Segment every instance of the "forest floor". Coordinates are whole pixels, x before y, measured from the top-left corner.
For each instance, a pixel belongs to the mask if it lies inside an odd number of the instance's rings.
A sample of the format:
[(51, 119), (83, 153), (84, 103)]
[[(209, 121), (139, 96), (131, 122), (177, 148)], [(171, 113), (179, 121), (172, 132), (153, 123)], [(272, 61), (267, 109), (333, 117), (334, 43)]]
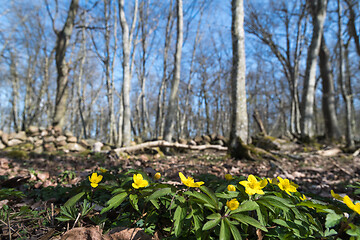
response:
[[(278, 161), (268, 160), (259, 161), (235, 160), (228, 157), (225, 152), (217, 151), (184, 151), (168, 156), (162, 156), (158, 154), (143, 153), (134, 155), (125, 155), (121, 157), (111, 154), (76, 153), (70, 154), (44, 154), (40, 155), (28, 154), (14, 157), (5, 152), (0, 152), (0, 185), (4, 188), (15, 188), (22, 191), (31, 190), (36, 194), (30, 194), (20, 200), (6, 200), (0, 201), (0, 208), (8, 203), (14, 208), (28, 205), (33, 210), (50, 204), (61, 205), (66, 201), (58, 190), (61, 188), (73, 186), (87, 179), (87, 176), (101, 168), (109, 169), (116, 169), (120, 172), (125, 172), (132, 169), (142, 170), (151, 176), (156, 172), (160, 172), (166, 181), (180, 182), (178, 172), (182, 172), (186, 175), (193, 175), (196, 180), (201, 181), (202, 174), (211, 174), (221, 177), (228, 173), (234, 175), (241, 175), (245, 176), (252, 174), (261, 177), (273, 178), (279, 176), (290, 179), (300, 186), (298, 191), (308, 196), (315, 195), (325, 197), (330, 197), (330, 190), (340, 193), (351, 194), (346, 186), (355, 182), (360, 182), (360, 157), (355, 154), (345, 153), (338, 147), (319, 146), (315, 147), (298, 145), (296, 149), (291, 151), (271, 151), (274, 155), (278, 156)], [(5, 234), (5, 224), (0, 212), (0, 234)], [(41, 231), (36, 233), (37, 238), (41, 235)]]

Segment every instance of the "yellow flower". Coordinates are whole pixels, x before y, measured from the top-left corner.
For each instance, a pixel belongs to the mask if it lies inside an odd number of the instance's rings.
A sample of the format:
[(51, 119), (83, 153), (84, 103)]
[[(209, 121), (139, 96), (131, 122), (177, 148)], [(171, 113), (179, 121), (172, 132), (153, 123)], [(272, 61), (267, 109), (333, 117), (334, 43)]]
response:
[(179, 172), (179, 176), (183, 184), (189, 187), (199, 187), (205, 183), (203, 181), (199, 182), (194, 182), (194, 179), (191, 177), (186, 178), (181, 172)]
[(98, 175), (97, 173), (92, 173), (91, 178), (89, 175), (89, 180), (91, 184), (92, 187), (95, 188), (97, 187), (99, 182), (101, 181), (103, 177), (102, 175)]
[(104, 168), (99, 167), (101, 168), (99, 169), (101, 173), (106, 173), (108, 170)]
[(228, 185), (227, 188), (228, 191), (236, 191), (236, 189), (234, 185)]
[(225, 174), (225, 179), (229, 181), (233, 179), (234, 179), (232, 175), (230, 174)]
[(134, 174), (133, 177), (134, 184), (133, 182), (132, 185), (135, 189), (146, 187), (148, 185), (148, 181), (143, 179), (143, 176), (140, 174)]
[(288, 194), (291, 195), (291, 192), (297, 192), (298, 185), (292, 182), (291, 182), (287, 179), (282, 179), (281, 177), (277, 177), (279, 181), (279, 184), (278, 185), (280, 189), (284, 191)]
[(154, 175), (154, 179), (157, 180), (161, 178), (161, 174), (158, 172)]
[(345, 197), (344, 195), (343, 201), (348, 207), (360, 215), (360, 203), (358, 202), (355, 204), (352, 202), (350, 198), (346, 195)]
[(300, 195), (300, 200), (304, 201), (308, 199), (307, 198), (303, 193), (301, 197)]
[(249, 175), (248, 177), (248, 181), (240, 181), (239, 184), (243, 185), (245, 188), (245, 192), (249, 195), (260, 194), (264, 194), (262, 188), (264, 188), (267, 184), (268, 183), (266, 179), (259, 181), (258, 182), (254, 175)]
[(277, 185), (279, 182), (277, 178), (274, 178), (270, 179), (272, 178), (267, 178), (268, 182), (271, 184)]
[(336, 199), (340, 201), (343, 201), (345, 199), (342, 197), (338, 194), (336, 194), (332, 189), (331, 191), (331, 195)]
[(232, 210), (236, 210), (239, 206), (239, 202), (235, 199), (233, 199), (229, 201), (228, 200), (226, 204), (229, 209)]

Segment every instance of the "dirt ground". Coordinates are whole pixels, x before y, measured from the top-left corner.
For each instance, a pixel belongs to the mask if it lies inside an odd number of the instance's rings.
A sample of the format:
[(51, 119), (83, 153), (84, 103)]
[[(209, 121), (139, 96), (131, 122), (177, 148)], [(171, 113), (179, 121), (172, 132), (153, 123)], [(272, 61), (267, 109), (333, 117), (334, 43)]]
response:
[[(30, 192), (36, 192), (14, 202), (6, 200), (0, 201), (0, 208), (9, 203), (13, 209), (19, 209), (23, 206), (28, 206), (32, 209), (45, 209), (39, 216), (39, 227), (44, 219), (51, 216), (48, 210), (50, 204), (61, 205), (56, 198), (56, 191), (65, 190), (86, 179), (89, 174), (102, 168), (118, 172), (125, 172), (132, 169), (142, 170), (150, 176), (158, 172), (162, 174), (164, 181), (170, 181), (175, 184), (179, 182), (178, 172), (182, 171), (186, 175), (193, 175), (195, 179), (201, 181), (201, 174), (213, 174), (221, 178), (226, 174), (246, 176), (250, 174), (271, 178), (279, 176), (290, 179), (299, 185), (298, 191), (308, 196), (330, 197), (330, 189), (338, 193), (345, 193), (353, 197), (352, 190), (347, 185), (360, 181), (360, 157), (355, 153), (344, 153), (340, 148), (324, 146), (316, 148), (302, 145), (298, 145), (290, 150), (270, 151), (278, 160), (266, 159), (260, 161), (236, 160), (229, 157), (226, 152), (216, 151), (182, 151), (169, 156), (164, 156), (157, 152), (144, 152), (131, 155), (124, 154), (118, 157), (115, 153), (94, 154), (90, 152), (63, 154), (65, 153), (48, 154), (16, 153), (0, 152), (0, 186), (6, 188), (13, 188)], [(31, 227), (33, 223), (26, 223), (26, 219), (22, 219), (17, 224), (16, 234), (21, 233), (21, 228), (27, 228), (27, 232), (33, 237), (29, 239), (59, 239), (66, 230), (66, 226), (57, 226), (57, 230), (46, 227), (41, 228)], [(8, 231), (4, 221), (0, 225), (0, 239), (7, 239)], [(48, 188), (48, 198), (40, 200), (37, 193)], [(81, 229), (85, 232), (95, 229), (87, 229)]]
[(326, 147), (320, 150), (303, 147), (299, 145), (297, 149), (289, 151), (271, 151), (278, 157), (277, 161), (266, 159), (262, 161), (235, 160), (228, 157), (225, 152), (217, 151), (187, 151), (179, 152), (170, 156), (161, 156), (157, 154), (142, 153), (134, 155), (124, 155), (119, 157), (114, 154), (100, 154), (84, 153), (78, 154), (32, 155), (19, 159), (9, 157), (6, 153), (0, 153), (0, 176), (17, 177), (23, 177), (30, 181), (35, 182), (35, 189), (60, 184), (75, 184), (82, 180), (93, 171), (100, 168), (125, 170), (134, 169), (140, 169), (151, 175), (159, 171), (164, 177), (174, 181), (178, 181), (178, 171), (195, 176), (201, 174), (213, 174), (222, 178), (227, 173), (246, 176), (250, 174), (271, 178), (279, 176), (290, 179), (300, 186), (299, 191), (328, 197), (332, 188), (335, 192), (348, 193), (346, 185), (356, 182), (360, 182), (360, 156), (343, 153), (341, 149), (336, 147)]

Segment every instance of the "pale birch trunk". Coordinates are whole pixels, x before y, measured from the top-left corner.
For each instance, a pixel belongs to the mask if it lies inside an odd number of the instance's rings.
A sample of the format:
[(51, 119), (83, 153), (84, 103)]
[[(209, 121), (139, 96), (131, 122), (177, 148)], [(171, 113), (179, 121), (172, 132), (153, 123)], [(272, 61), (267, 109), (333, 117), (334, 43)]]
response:
[(314, 108), (315, 92), (316, 76), (317, 58), (319, 54), (323, 29), (324, 24), (326, 16), (327, 0), (318, 0), (313, 2), (309, 0), (308, 3), (310, 4), (313, 11), (313, 33), (310, 45), (308, 51), (306, 69), (304, 83), (301, 106), (302, 113), (301, 120), (301, 135), (303, 139), (308, 139), (314, 137), (315, 134), (314, 129)]
[(177, 0), (177, 34), (176, 49), (174, 63), (175, 64), (170, 95), (168, 104), (166, 120), (165, 119), (164, 138), (165, 140), (171, 142), (172, 140), (175, 124), (177, 112), (178, 90), (180, 79), (181, 59), (183, 39), (183, 11), (182, 0)]
[(344, 48), (342, 32), (342, 16), (341, 5), (340, 0), (338, 0), (338, 35), (339, 57), (339, 82), (341, 89), (341, 91), (345, 105), (345, 110), (346, 130), (345, 134), (347, 147), (352, 148), (355, 146), (354, 139), (352, 124), (352, 113), (353, 115), (351, 104), (352, 96), (351, 92), (351, 88), (347, 82), (350, 83), (350, 80), (347, 80), (350, 78), (349, 73), (347, 70), (348, 60), (348, 51), (345, 55)]
[(245, 37), (243, 25), (244, 25), (244, 17), (243, 0), (232, 0), (232, 25), (231, 29), (232, 39), (232, 50), (233, 54), (231, 78), (231, 113), (230, 136), (230, 141), (229, 148), (233, 150), (229, 152), (234, 156), (236, 149), (240, 148), (241, 141), (246, 144), (248, 143), (248, 117), (247, 112), (245, 74), (246, 70), (245, 53)]
[[(131, 118), (130, 97), (131, 80), (130, 61), (130, 57), (132, 37), (132, 33), (133, 27), (129, 32), (129, 27), (125, 16), (124, 5), (124, 0), (119, 0), (119, 15), (120, 23), (122, 31), (122, 37), (123, 57), (122, 61), (123, 69), (123, 90), (122, 88), (123, 96), (123, 117), (122, 136), (123, 140), (122, 141), (123, 146), (129, 146), (131, 139), (131, 121), (130, 123)], [(135, 1), (134, 14), (132, 26), (135, 26), (137, 13), (137, 5), (138, 1), (136, 0)]]
[(164, 103), (166, 98), (166, 94), (167, 70), (167, 61), (171, 40), (171, 31), (173, 23), (173, 2), (174, 1), (170, 0), (169, 7), (169, 14), (168, 14), (166, 27), (165, 34), (165, 42), (163, 58), (163, 74), (157, 100), (157, 110), (156, 114), (155, 131), (156, 138), (162, 137), (163, 135), (163, 127), (164, 123), (163, 119), (164, 113)]

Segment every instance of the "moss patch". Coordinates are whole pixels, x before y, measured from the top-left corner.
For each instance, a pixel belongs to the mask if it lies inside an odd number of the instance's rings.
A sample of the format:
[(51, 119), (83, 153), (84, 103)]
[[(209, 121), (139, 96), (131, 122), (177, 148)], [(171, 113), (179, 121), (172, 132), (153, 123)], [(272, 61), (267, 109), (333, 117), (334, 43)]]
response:
[(8, 152), (7, 153), (6, 155), (11, 158), (18, 159), (29, 159), (29, 156), (27, 152), (22, 150), (12, 150)]

